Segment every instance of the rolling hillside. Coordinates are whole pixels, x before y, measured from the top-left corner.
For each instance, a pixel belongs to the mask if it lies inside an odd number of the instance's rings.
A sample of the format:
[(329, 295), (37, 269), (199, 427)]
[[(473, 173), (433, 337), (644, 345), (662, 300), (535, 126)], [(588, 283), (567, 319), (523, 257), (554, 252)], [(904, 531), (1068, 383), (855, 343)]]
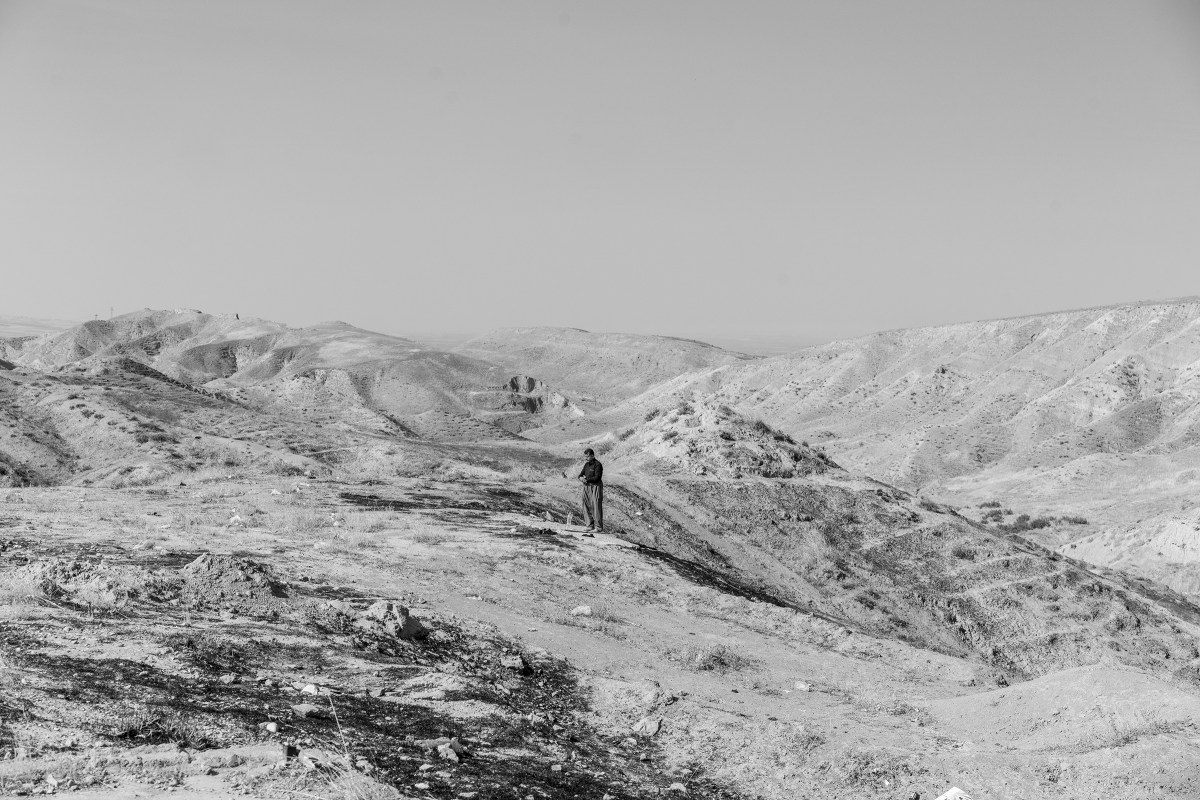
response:
[[(1153, 517), (1160, 528), (1197, 506), (1200, 473), (1200, 301), (1188, 299), (890, 332), (813, 347), (792, 355), (721, 367), (662, 385), (631, 401), (623, 419), (633, 418), (638, 411), (693, 396), (714, 398), (749, 416), (761, 418), (798, 438), (824, 446), (837, 461), (877, 479), (966, 508), (993, 501), (1034, 516), (1083, 516), (1093, 527), (1061, 531), (1053, 543), (1066, 548), (1076, 538), (1106, 530), (1110, 547), (1087, 550), (1098, 563), (1117, 563), (1125, 542)], [(1135, 562), (1144, 574), (1164, 578), (1174, 586), (1195, 590), (1194, 554), (1178, 561), (1179, 548), (1156, 548)]]

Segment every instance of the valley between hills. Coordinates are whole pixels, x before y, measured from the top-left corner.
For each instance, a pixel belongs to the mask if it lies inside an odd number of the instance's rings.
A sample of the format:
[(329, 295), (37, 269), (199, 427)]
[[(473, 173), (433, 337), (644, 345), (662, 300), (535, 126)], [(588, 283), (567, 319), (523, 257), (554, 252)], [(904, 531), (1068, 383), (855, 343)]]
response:
[[(937, 798), (954, 786), (979, 799), (1200, 797), (1200, 300), (1179, 300), (881, 333), (763, 359), (684, 339), (540, 328), (502, 329), (446, 350), (333, 321), (304, 328), (185, 309), (139, 312), (69, 327), (12, 319), (0, 339), (0, 794), (94, 797), (547, 798)], [(605, 463), (606, 534), (589, 535), (578, 522), (578, 459), (587, 446)]]

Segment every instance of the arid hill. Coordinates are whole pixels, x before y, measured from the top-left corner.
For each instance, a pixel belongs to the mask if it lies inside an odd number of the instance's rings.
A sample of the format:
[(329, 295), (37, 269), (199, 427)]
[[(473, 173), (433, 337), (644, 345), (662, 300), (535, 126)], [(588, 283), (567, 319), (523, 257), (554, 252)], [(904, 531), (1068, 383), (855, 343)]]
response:
[[(1147, 303), (890, 332), (808, 348), (792, 355), (731, 365), (658, 386), (613, 413), (613, 420), (627, 420), (643, 409), (691, 397), (709, 397), (826, 449), (840, 463), (885, 482), (966, 508), (993, 501), (1031, 517), (1080, 517), (1092, 522), (1092, 529), (1067, 526), (1046, 542), (1066, 548), (1076, 539), (1109, 529), (1108, 546), (1087, 549), (1094, 563), (1113, 564), (1135, 531), (1157, 529), (1192, 518), (1200, 479), (1200, 303), (1191, 299), (1165, 303)], [(1191, 543), (1184, 547), (1156, 547), (1135, 560), (1137, 568), (1178, 588), (1195, 590), (1199, 574), (1194, 571), (1200, 551)]]
[(338, 321), (297, 329), (263, 320), (185, 310), (145, 311), (86, 323), (58, 334), (0, 341), (0, 356), (15, 364), (40, 370), (89, 369), (114, 359), (140, 363), (177, 382), (257, 408), (318, 415), (335, 414), (356, 425), (372, 425), (384, 431), (401, 425), (414, 435), (473, 440), (507, 437), (546, 418), (579, 413), (570, 400), (540, 379), (509, 373), (493, 363), (429, 348), (415, 341), (366, 331)]

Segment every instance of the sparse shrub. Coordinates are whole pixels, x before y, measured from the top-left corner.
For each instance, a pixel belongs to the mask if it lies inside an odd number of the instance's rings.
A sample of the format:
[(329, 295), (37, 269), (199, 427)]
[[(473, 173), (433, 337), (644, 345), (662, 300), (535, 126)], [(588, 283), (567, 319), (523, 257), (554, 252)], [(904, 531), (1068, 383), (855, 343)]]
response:
[(0, 605), (30, 605), (38, 603), (44, 595), (40, 581), (32, 575), (10, 575), (0, 582)]
[(1079, 525), (1087, 525), (1089, 524), (1087, 519), (1081, 516), (1064, 516), (1060, 517), (1060, 521), (1065, 523)]
[(718, 435), (720, 439), (727, 441), (734, 441), (735, 437), (730, 432), (726, 430), (721, 430)]
[(631, 427), (617, 434), (618, 441), (625, 441), (635, 433), (635, 428)]
[(772, 435), (774, 431), (767, 423), (760, 419), (755, 419), (751, 425), (751, 428), (753, 432), (766, 436)]
[(734, 412), (728, 405), (721, 404), (723, 405), (718, 406), (717, 411), (723, 416), (728, 417), (733, 416)]
[(942, 507), (935, 502), (926, 498), (921, 498), (918, 503), (919, 507), (925, 510), (936, 513), (943, 513)]
[(366, 530), (358, 530), (343, 527), (338, 529), (333, 538), (335, 543), (342, 549), (350, 551), (357, 549), (367, 549), (378, 548), (380, 544), (379, 539)]
[(968, 545), (960, 543), (954, 546), (951, 551), (953, 557), (965, 560), (974, 560), (976, 556), (976, 551)]
[(757, 666), (757, 661), (723, 644), (710, 644), (701, 646), (692, 645), (685, 648), (678, 654), (677, 659), (687, 668), (699, 671), (709, 671), (725, 674), (750, 668)]
[(980, 508), (997, 509), (1001, 508), (1001, 502), (994, 500), (981, 502), (978, 507)]
[(327, 527), (327, 518), (315, 510), (308, 508), (302, 508), (292, 514), (286, 524), (287, 528), (300, 533), (312, 532)]
[(653, 409), (646, 414), (644, 419), (646, 422), (650, 422), (659, 416), (663, 410), (655, 408), (657, 409)]
[(677, 413), (682, 416), (690, 415), (695, 412), (691, 402), (685, 400), (677, 407)]
[(1111, 730), (1104, 732), (1098, 732), (1077, 744), (1076, 751), (1083, 752), (1099, 749), (1117, 748), (1132, 744), (1144, 737), (1175, 733), (1190, 727), (1190, 723), (1185, 720), (1164, 721), (1156, 713), (1151, 712), (1129, 721), (1120, 719), (1114, 715), (1109, 721)]
[(678, 437), (679, 433), (675, 430), (669, 430), (664, 432), (662, 437), (663, 441), (668, 442), (673, 440)]
[(163, 743), (167, 742), (200, 749), (210, 746), (212, 742), (199, 726), (194, 718), (168, 709), (156, 709), (152, 711), (144, 705), (138, 704), (114, 719), (112, 730), (114, 738), (129, 739), (144, 743)]
[(1043, 529), (1049, 527), (1051, 522), (1048, 518), (1040, 517), (1031, 520), (1029, 523), (1029, 529)]
[(924, 773), (925, 769), (917, 764), (911, 763), (908, 757), (885, 752), (854, 748), (845, 752), (834, 762), (823, 762), (818, 768), (818, 772), (826, 774), (846, 787), (877, 786), (884, 782), (896, 783)]

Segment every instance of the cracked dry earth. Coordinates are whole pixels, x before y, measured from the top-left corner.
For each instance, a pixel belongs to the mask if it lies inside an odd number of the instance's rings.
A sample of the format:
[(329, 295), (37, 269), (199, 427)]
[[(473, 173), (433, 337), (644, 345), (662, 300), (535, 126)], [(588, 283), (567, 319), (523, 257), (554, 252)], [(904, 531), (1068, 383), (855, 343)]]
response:
[(832, 620), (765, 601), (618, 536), (589, 536), (563, 523), (566, 492), (497, 486), (467, 479), (350, 483), (240, 474), (219, 480), (154, 489), (28, 488), (0, 492), (0, 794), (69, 794), (77, 797), (576, 798), (837, 796), (934, 799), (954, 783), (995, 798), (1188, 797), (1200, 791), (1192, 778), (1200, 703), (1174, 686), (1114, 663), (1078, 668), (1004, 688), (986, 664), (855, 632)]

